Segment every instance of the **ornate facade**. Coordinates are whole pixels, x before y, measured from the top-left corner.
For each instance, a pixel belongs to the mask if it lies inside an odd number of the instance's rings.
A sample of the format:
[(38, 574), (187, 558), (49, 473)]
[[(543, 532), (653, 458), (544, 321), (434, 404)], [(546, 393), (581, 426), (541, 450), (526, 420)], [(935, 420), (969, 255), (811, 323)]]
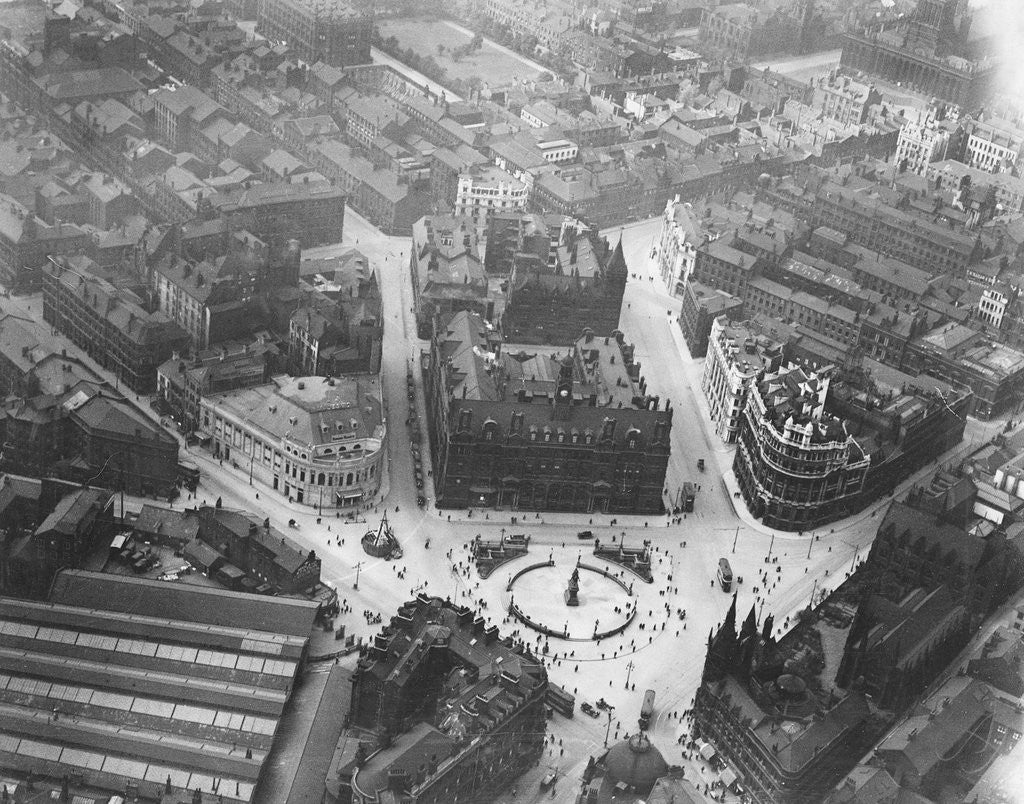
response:
[(303, 377), (202, 398), (200, 413), (200, 429), (210, 441), (214, 456), (229, 461), (241, 471), (285, 497), (316, 508), (354, 506), (373, 498), (381, 485), (386, 447), (386, 428), (379, 379), (362, 375), (353, 378)]
[(500, 507), (509, 509), (617, 513), (657, 513), (663, 510), (663, 490), (669, 455), (672, 409), (646, 393), (646, 383), (621, 333), (601, 338), (588, 331), (571, 347), (561, 349), (509, 346), (475, 314), (462, 312), (436, 324), (430, 352), (428, 400), (437, 503), (443, 507)]

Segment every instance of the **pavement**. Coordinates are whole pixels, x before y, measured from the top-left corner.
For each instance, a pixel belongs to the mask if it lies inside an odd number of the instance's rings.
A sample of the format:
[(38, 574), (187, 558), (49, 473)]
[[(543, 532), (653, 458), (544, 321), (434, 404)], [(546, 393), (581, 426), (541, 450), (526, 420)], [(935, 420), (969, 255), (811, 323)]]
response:
[[(590, 559), (591, 546), (575, 539), (577, 530), (589, 529), (603, 542), (624, 538), (628, 547), (649, 539), (653, 552), (653, 584), (634, 583), (638, 617), (622, 635), (598, 643), (545, 640), (550, 678), (591, 703), (601, 696), (615, 707), (613, 720), (555, 716), (549, 723), (555, 741), (543, 763), (521, 779), (515, 802), (549, 800), (537, 784), (551, 763), (566, 777), (557, 787), (559, 800), (569, 800), (589, 755), (601, 752), (607, 735), (611, 743), (633, 733), (645, 689), (656, 691), (656, 707), (649, 734), (671, 764), (684, 761), (677, 739), (700, 679), (707, 634), (720, 623), (732, 599), (714, 581), (719, 557), (727, 556), (743, 582), (736, 587), (741, 614), (754, 605), (760, 617), (773, 612), (780, 627), (819, 590), (839, 580), (871, 543), (885, 501), (814, 536), (775, 532), (752, 519), (736, 501), (729, 473), (733, 451), (713, 434), (699, 384), (704, 362), (690, 358), (678, 328), (679, 300), (668, 295), (647, 256), (660, 229), (660, 218), (608, 230), (612, 244), (621, 235), (627, 262), (633, 274), (626, 288), (620, 326), (635, 348), (651, 393), (673, 401), (672, 451), (666, 484), (670, 494), (687, 480), (700, 484), (694, 511), (678, 525), (665, 516), (619, 517), (615, 527), (607, 516), (437, 510), (427, 479), (427, 508), (417, 508), (409, 428), (403, 424), (412, 413), (426, 421), (420, 357), (427, 344), (416, 339), (408, 263), (409, 238), (384, 236), (356, 213), (348, 209), (342, 243), (305, 252), (311, 258), (357, 247), (366, 255), (381, 281), (384, 321), (383, 378), (388, 426), (389, 479), (380, 496), (350, 521), (338, 513), (295, 504), (266, 487), (250, 485), (245, 467), (222, 466), (203, 449), (182, 449), (203, 471), (196, 498), (181, 497), (172, 508), (222, 500), (224, 507), (245, 509), (270, 520), (305, 549), (315, 549), (321, 558), (323, 579), (334, 584), (350, 612), (337, 620), (349, 633), (367, 639), (380, 629), (373, 616), (388, 617), (419, 590), (478, 606), (487, 620), (537, 642), (536, 636), (507, 620), (505, 587), (512, 572), (551, 554), (567, 578), (577, 558)], [(506, 564), (484, 582), (468, 567), (470, 543), (476, 535), (497, 540), (502, 531), (531, 534), (530, 556)], [(385, 508), (405, 554), (397, 563), (365, 555), (358, 541), (367, 529), (376, 527)], [(1, 306), (40, 319), (39, 296), (4, 300)], [(1002, 422), (968, 422), (968, 438), (979, 445), (1000, 429)], [(406, 397), (406, 369), (412, 366), (417, 396), (411, 407)], [(585, 598), (574, 616), (605, 620)], [(425, 467), (431, 466), (425, 425), (421, 427), (420, 448)], [(50, 335), (55, 348), (81, 354), (66, 338)], [(547, 603), (552, 619), (562, 612), (558, 588)], [(699, 458), (706, 460), (706, 472), (696, 469)], [(297, 528), (285, 530), (288, 519), (296, 519)], [(158, 420), (142, 398), (140, 407)], [(129, 509), (144, 501), (129, 499)]]

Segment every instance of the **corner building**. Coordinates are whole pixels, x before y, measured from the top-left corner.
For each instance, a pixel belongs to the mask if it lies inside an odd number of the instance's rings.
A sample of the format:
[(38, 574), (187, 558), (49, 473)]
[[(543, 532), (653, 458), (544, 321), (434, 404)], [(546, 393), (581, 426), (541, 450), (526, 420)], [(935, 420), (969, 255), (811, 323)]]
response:
[(672, 409), (646, 393), (646, 383), (621, 332), (599, 337), (588, 329), (568, 348), (509, 345), (475, 313), (462, 312), (436, 321), (429, 360), (428, 407), (437, 501), (440, 507), (498, 507), (513, 510), (654, 514), (663, 511), (663, 491), (670, 450)]
[(325, 787), (324, 803), (381, 804), (445, 804), (493, 801), (512, 787), (519, 776), (537, 763), (543, 754), (546, 732), (545, 699), (548, 683), (545, 667), (523, 643), (500, 637), (496, 626), (487, 627), (483, 618), (470, 609), (422, 594), (402, 606), (360, 659), (353, 674), (349, 723), (360, 732), (359, 748), (350, 755), (343, 748), (354, 742), (352, 733), (343, 735)]
[(841, 517), (851, 511), (864, 486), (870, 461), (839, 418), (827, 414), (824, 409), (830, 378), (806, 374), (801, 368), (791, 368), (768, 374), (750, 388), (740, 425), (734, 471), (748, 509), (768, 526), (788, 530), (809, 529)]
[(386, 428), (379, 380), (361, 375), (353, 378), (285, 377), (273, 383), (204, 397), (201, 401), (200, 424), (204, 442), (209, 439), (214, 457), (231, 462), (236, 468), (285, 497), (316, 508), (354, 506), (375, 496), (380, 486), (386, 450)]

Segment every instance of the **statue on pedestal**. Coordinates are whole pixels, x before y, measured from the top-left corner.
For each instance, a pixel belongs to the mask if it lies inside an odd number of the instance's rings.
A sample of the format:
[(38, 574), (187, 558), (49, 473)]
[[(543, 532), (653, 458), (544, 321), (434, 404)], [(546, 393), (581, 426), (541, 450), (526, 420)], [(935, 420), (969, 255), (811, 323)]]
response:
[(564, 594), (565, 602), (567, 606), (579, 606), (578, 598), (579, 586), (579, 572), (578, 567), (575, 567), (569, 580), (567, 588)]

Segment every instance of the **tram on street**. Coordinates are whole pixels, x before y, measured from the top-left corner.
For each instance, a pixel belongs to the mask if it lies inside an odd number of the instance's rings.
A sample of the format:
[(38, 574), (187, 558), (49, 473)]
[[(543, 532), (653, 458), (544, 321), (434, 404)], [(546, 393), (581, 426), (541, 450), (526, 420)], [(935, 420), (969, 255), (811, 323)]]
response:
[(574, 717), (575, 703), (575, 696), (569, 693), (561, 687), (555, 684), (549, 682), (548, 688), (546, 694), (547, 703), (553, 709), (568, 718)]
[(655, 698), (655, 691), (648, 689), (645, 693), (643, 702), (639, 718), (639, 727), (646, 730), (649, 726), (651, 717), (653, 715)]
[(718, 581), (723, 591), (728, 592), (732, 590), (733, 575), (729, 561), (724, 557), (719, 560), (717, 576)]

